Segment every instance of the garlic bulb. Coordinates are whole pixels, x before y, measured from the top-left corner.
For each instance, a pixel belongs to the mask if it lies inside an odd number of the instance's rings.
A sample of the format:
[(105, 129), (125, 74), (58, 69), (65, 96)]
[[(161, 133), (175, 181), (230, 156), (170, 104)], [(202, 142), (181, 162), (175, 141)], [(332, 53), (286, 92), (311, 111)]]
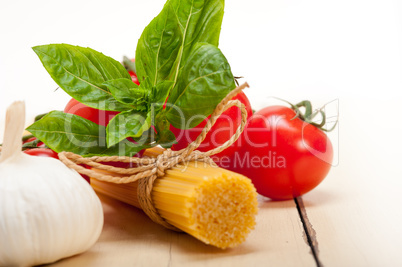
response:
[(53, 158), (31, 156), (21, 152), (21, 135), (24, 127), (25, 113), (25, 106), (23, 102), (15, 102), (8, 108), (7, 113), (4, 142), (0, 159), (0, 266), (29, 266), (48, 263), (86, 251), (96, 242), (100, 235), (103, 225), (103, 210), (99, 199), (89, 184), (75, 171), (68, 168), (58, 160)]

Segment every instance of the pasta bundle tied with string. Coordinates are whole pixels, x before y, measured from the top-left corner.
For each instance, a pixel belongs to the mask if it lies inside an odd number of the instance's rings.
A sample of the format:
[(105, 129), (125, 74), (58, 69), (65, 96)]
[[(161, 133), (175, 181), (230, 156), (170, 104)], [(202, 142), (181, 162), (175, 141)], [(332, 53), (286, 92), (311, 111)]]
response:
[[(247, 118), (247, 112), (244, 106), (240, 101), (230, 99), (249, 85), (243, 84), (229, 93), (217, 106), (199, 137), (186, 148), (179, 151), (175, 151), (156, 147), (146, 150), (142, 158), (113, 156), (109, 157), (95, 157), (85, 158), (70, 152), (59, 152), (59, 159), (69, 167), (91, 177), (91, 184), (96, 191), (140, 208), (154, 221), (172, 230), (183, 231), (206, 243), (221, 248), (233, 247), (243, 242), (255, 225), (255, 217), (258, 211), (256, 190), (248, 178), (239, 174), (218, 167), (209, 156), (219, 153), (237, 140), (244, 128)], [(199, 152), (197, 148), (220, 115), (231, 106), (236, 106), (241, 109), (242, 118), (241, 123), (236, 132), (230, 139), (221, 146), (206, 152)], [(134, 167), (125, 169), (102, 164), (98, 162), (119, 162), (131, 162)], [(89, 165), (90, 169), (84, 168), (81, 164)]]

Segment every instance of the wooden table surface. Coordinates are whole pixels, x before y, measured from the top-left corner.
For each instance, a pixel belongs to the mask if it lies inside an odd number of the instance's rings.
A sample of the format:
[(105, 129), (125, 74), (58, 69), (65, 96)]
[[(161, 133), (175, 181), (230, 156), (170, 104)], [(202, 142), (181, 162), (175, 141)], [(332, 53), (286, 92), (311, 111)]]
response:
[[(402, 235), (402, 198), (401, 194), (402, 182), (400, 125), (393, 122), (393, 112), (398, 112), (398, 106), (382, 101), (373, 100), (356, 106), (354, 101), (345, 100), (340, 102), (339, 142), (334, 141), (339, 147), (339, 161), (322, 184), (308, 194), (294, 200), (276, 202), (260, 196), (256, 228), (244, 243), (233, 249), (221, 250), (204, 244), (187, 234), (173, 232), (153, 223), (141, 210), (101, 195), (105, 218), (104, 228), (99, 240), (90, 250), (80, 255), (59, 261), (51, 266), (239, 266), (402, 266), (402, 256), (400, 242)], [(387, 108), (387, 112), (368, 112), (374, 103)]]

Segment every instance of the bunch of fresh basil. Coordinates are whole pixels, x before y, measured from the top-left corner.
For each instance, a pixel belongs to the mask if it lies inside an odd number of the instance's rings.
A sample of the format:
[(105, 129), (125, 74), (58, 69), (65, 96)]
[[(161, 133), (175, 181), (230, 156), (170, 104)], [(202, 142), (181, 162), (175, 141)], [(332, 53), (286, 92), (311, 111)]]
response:
[[(135, 84), (126, 70), (119, 62), (92, 49), (64, 44), (54, 44), (39, 46), (33, 48), (50, 75), (63, 90), (80, 102), (93, 108), (120, 112), (104, 127), (75, 115), (53, 111), (32, 125), (27, 130), (56, 152), (69, 151), (86, 156), (93, 155), (131, 155), (143, 149), (159, 144), (165, 147), (171, 146), (176, 139), (169, 129), (170, 125), (182, 129), (191, 128), (197, 125), (214, 110), (216, 106), (236, 85), (227, 60), (218, 48), (219, 38), (224, 9), (224, 0), (168, 0), (161, 11), (144, 30), (137, 44), (135, 65), (140, 86)], [(127, 141), (127, 137), (132, 137), (137, 143)]]

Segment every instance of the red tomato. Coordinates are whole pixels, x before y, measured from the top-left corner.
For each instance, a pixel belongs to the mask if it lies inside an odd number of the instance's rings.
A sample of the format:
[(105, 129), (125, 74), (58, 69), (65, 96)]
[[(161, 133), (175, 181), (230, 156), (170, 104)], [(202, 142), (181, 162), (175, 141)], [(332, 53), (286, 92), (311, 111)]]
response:
[[(241, 113), (239, 108), (235, 107), (231, 107), (223, 113), (217, 120), (198, 149), (199, 150), (204, 152), (210, 150), (219, 146), (226, 142), (236, 131), (241, 122)], [(170, 129), (175, 135), (178, 143), (172, 146), (172, 150), (179, 150), (188, 146), (188, 144), (195, 140), (199, 135), (210, 117), (208, 117), (195, 127), (187, 130), (177, 129), (171, 125)], [(213, 156), (214, 162), (215, 160), (219, 166), (222, 159), (230, 158), (239, 148), (241, 144), (241, 139), (239, 138), (238, 140), (225, 150)], [(246, 107), (248, 118), (252, 115), (252, 111), (250, 103), (246, 95), (242, 92), (238, 93), (232, 100), (238, 100), (243, 103)]]
[(37, 140), (37, 138), (35, 137), (31, 137), (27, 139), (28, 140), (23, 141), (23, 144), (31, 142)]
[[(132, 168), (136, 167), (136, 164), (128, 162), (129, 163), (123, 162), (99, 162), (100, 164), (107, 165), (119, 168)], [(143, 150), (139, 152), (134, 156), (137, 157), (141, 157), (143, 154)]]
[(65, 113), (74, 114), (82, 117), (83, 118), (87, 119), (100, 125), (107, 126), (107, 125), (112, 118), (120, 112), (114, 111), (109, 111), (99, 110), (85, 105), (72, 98), (67, 104), (64, 110)]
[(250, 178), (255, 186), (258, 193), (272, 199), (279, 200), (290, 199), (305, 194), (314, 188), (323, 180), (330, 170), (333, 157), (333, 150), (331, 142), (323, 131), (297, 117), (295, 111), (287, 107), (281, 106), (269, 106), (255, 113), (249, 121), (243, 135), (244, 143), (235, 158), (231, 169)]
[(35, 156), (50, 157), (57, 159), (59, 159), (58, 156), (58, 154), (54, 151), (48, 148), (34, 148), (32, 149), (27, 149), (23, 151), (25, 153), (29, 155)]
[(138, 78), (135, 72), (131, 71), (129, 71), (129, 73), (131, 77), (132, 81), (138, 85), (140, 85)]
[[(32, 156), (49, 157), (56, 158), (54, 159), (59, 159), (58, 154), (54, 151), (48, 148), (32, 148), (34, 149), (29, 149), (22, 151), (25, 153)], [(81, 174), (80, 175), (89, 183), (90, 183), (90, 179), (87, 175)]]

